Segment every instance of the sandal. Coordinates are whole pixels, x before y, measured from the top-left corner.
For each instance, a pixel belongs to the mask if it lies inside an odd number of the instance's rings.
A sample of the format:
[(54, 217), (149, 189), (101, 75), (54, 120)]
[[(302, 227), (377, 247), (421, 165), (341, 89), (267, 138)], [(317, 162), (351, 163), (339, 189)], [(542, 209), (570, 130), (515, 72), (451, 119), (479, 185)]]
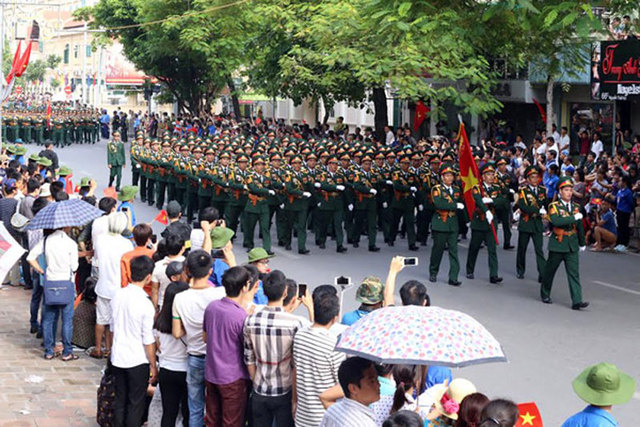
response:
[(52, 354), (45, 354), (44, 357), (45, 360), (53, 360), (55, 356)]
[(99, 352), (94, 349), (93, 351), (89, 353), (89, 356), (92, 358), (98, 359), (102, 359), (105, 357), (103, 353), (101, 352)]
[(72, 353), (68, 355), (61, 357), (61, 360), (64, 362), (72, 361), (80, 359), (79, 358), (79, 356)]

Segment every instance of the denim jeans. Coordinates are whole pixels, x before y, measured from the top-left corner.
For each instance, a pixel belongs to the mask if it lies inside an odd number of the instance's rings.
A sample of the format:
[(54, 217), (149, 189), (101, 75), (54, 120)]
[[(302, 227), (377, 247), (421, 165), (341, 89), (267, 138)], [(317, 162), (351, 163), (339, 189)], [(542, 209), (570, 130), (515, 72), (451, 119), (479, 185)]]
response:
[(41, 331), (41, 326), (38, 320), (38, 315), (41, 305), (43, 294), (43, 288), (40, 279), (40, 275), (33, 271), (32, 278), (33, 287), (30, 305), (30, 325), (37, 328)]
[(190, 355), (188, 356), (187, 379), (188, 403), (190, 416), (189, 417), (189, 427), (202, 427), (204, 423), (205, 395), (205, 382), (204, 378), (205, 358), (201, 358)]
[(73, 319), (74, 303), (72, 302), (64, 306), (56, 306), (43, 304), (42, 309), (42, 323), (45, 352), (45, 355), (53, 355), (53, 350), (55, 342), (57, 326), (59, 317), (62, 316), (62, 327), (63, 357), (72, 353), (72, 345), (71, 343), (73, 331)]

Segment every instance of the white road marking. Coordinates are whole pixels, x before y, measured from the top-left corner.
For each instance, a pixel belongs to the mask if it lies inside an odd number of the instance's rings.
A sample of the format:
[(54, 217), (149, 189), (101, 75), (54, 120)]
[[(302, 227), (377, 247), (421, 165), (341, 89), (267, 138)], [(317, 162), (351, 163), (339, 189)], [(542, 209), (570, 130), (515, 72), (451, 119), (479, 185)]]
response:
[(637, 291), (619, 286), (612, 284), (604, 282), (598, 281), (594, 281), (592, 282), (606, 287), (607, 287), (621, 291), (640, 296), (640, 291)]

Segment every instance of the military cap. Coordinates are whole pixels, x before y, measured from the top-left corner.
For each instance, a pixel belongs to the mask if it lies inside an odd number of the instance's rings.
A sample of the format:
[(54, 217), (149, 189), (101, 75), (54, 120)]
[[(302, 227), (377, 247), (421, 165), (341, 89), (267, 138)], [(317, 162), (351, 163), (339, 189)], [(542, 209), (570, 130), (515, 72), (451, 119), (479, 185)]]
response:
[(290, 162), (291, 163), (301, 163), (302, 161), (302, 157), (300, 155), (296, 154), (295, 154), (291, 157)]
[(230, 158), (230, 153), (227, 151), (223, 151), (219, 156), (220, 159), (225, 158)]
[(151, 141), (151, 145), (155, 145), (160, 144), (159, 140), (155, 139)]
[(435, 154), (430, 158), (429, 163), (439, 163), (441, 162), (440, 157), (436, 154)]
[(236, 160), (237, 163), (242, 162), (247, 162), (249, 161), (249, 157), (245, 154), (244, 153), (239, 155), (238, 156)]
[(380, 151), (378, 151), (375, 155), (375, 159), (384, 159), (385, 157), (385, 156), (384, 152)]
[(386, 155), (387, 158), (392, 157), (396, 158), (396, 153), (393, 151), (389, 151)]
[(52, 166), (52, 162), (50, 159), (43, 157), (42, 157), (37, 160), (37, 164), (45, 167), (49, 167)]
[(38, 161), (40, 157), (36, 154), (34, 153), (29, 156), (28, 160), (36, 162)]
[(80, 187), (87, 187), (91, 185), (91, 178), (89, 177), (83, 177), (80, 182)]
[(499, 157), (496, 162), (497, 167), (498, 166), (502, 165), (506, 165), (508, 162), (506, 158), (504, 157)]
[(539, 174), (538, 168), (534, 165), (529, 165), (525, 170), (525, 177), (529, 178), (528, 177), (533, 174)]
[(480, 172), (483, 174), (491, 172), (495, 172), (495, 168), (492, 162), (487, 162), (489, 163), (484, 164), (481, 169)]
[(317, 160), (318, 158), (316, 154), (312, 152), (309, 152), (306, 156), (306, 160), (314, 159)]
[(574, 185), (573, 179), (572, 178), (568, 176), (564, 176), (559, 179), (557, 186), (558, 190), (560, 190), (565, 187), (568, 186), (573, 187)]
[(411, 159), (414, 160), (421, 160), (422, 158), (422, 157), (421, 153), (417, 152), (413, 152), (415, 153), (411, 154)]
[[(205, 155), (213, 155), (215, 154), (215, 150), (211, 147), (208, 147), (204, 152)], [(196, 149), (194, 149), (194, 153), (195, 152), (199, 150), (201, 151), (203, 150), (199, 147), (196, 147)]]
[(113, 131), (113, 136), (120, 136), (120, 132), (119, 131), (115, 131), (114, 133)]
[(364, 154), (361, 160), (362, 163), (367, 162), (371, 162), (373, 161), (373, 157), (369, 154)]
[(261, 155), (256, 155), (258, 156), (254, 156), (252, 160), (253, 165), (261, 164), (265, 164), (265, 158)]
[(372, 276), (367, 276), (358, 288), (356, 294), (356, 300), (360, 302), (365, 304), (372, 305), (377, 304), (383, 301), (384, 285), (378, 277)]
[(447, 163), (443, 165), (442, 166), (440, 170), (440, 175), (444, 175), (446, 173), (456, 174), (456, 172), (452, 164), (448, 163)]
[(411, 157), (411, 156), (407, 154), (403, 154), (399, 156), (400, 163), (410, 163)]
[(272, 151), (269, 157), (271, 161), (275, 161), (282, 160), (282, 157), (280, 153), (276, 151)]
[(340, 160), (350, 160), (350, 156), (348, 152), (343, 152), (339, 154), (340, 158)]

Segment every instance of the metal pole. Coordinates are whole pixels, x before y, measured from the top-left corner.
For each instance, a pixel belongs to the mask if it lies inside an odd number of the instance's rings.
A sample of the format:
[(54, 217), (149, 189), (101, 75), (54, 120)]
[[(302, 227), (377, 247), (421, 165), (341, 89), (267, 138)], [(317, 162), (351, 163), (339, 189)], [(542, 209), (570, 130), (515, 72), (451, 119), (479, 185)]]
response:
[[(1, 72), (3, 65), (3, 53), (5, 37), (4, 34), (5, 30), (4, 25), (4, 3), (0, 3), (0, 73), (4, 81), (1, 83), (6, 84), (5, 76), (3, 72)], [(3, 118), (2, 107), (2, 103), (0, 99), (0, 127), (2, 124)], [(2, 133), (0, 130), (0, 147), (2, 143)]]
[(88, 91), (86, 78), (87, 46), (87, 25), (86, 21), (84, 25), (83, 40), (83, 53), (82, 76), (82, 101), (84, 104), (88, 104)]

